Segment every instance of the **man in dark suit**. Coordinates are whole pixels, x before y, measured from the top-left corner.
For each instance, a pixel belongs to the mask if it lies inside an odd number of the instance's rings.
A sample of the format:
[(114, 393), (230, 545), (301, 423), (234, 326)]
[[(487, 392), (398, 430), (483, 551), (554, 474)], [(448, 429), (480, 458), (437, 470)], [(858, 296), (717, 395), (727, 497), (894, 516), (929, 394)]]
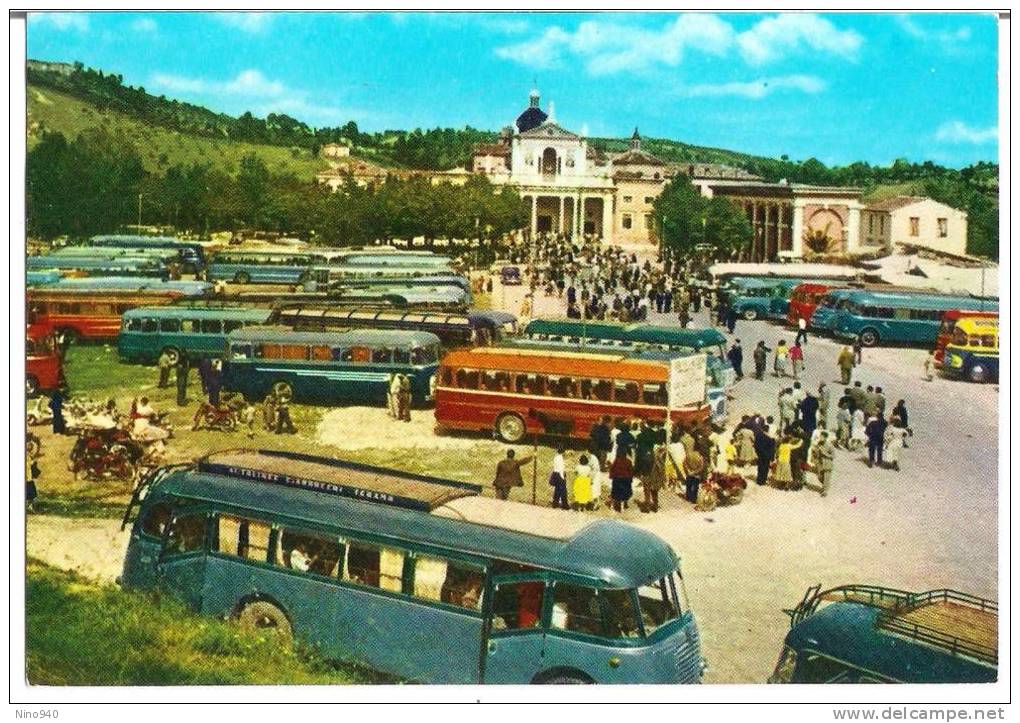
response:
[(520, 468), (532, 461), (533, 456), (529, 456), (516, 460), (514, 450), (510, 448), (507, 452), (506, 458), (498, 462), (493, 485), (499, 498), (505, 500), (509, 497), (510, 488), (524, 486)]

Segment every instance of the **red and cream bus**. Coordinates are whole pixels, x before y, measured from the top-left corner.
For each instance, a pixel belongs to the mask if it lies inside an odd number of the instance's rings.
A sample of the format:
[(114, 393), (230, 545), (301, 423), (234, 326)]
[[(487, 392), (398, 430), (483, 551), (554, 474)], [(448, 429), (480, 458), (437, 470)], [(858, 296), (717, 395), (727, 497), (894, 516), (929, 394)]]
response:
[[(212, 287), (202, 282), (148, 282), (134, 278), (127, 283), (111, 283), (125, 281), (120, 279), (72, 279), (41, 287), (28, 288), (27, 301), (30, 317), (50, 324), (64, 344), (76, 340), (113, 340), (117, 338), (121, 325), (121, 316), (125, 311), (141, 306), (165, 305), (178, 301), (204, 296)], [(77, 280), (91, 283), (76, 284)]]
[(943, 364), (946, 345), (951, 342), (957, 322), (963, 319), (998, 319), (998, 311), (981, 312), (955, 309), (943, 312), (941, 322), (934, 349), (934, 360), (937, 368), (941, 368)]
[(26, 330), (26, 395), (30, 397), (40, 392), (52, 391), (58, 388), (63, 380), (62, 361), (52, 327), (45, 322), (28, 324)]
[(797, 326), (800, 319), (804, 319), (806, 323), (810, 324), (812, 316), (819, 302), (831, 291), (838, 288), (845, 288), (847, 284), (841, 284), (837, 282), (804, 282), (795, 287), (791, 293), (787, 313), (787, 321), (790, 325)]
[[(604, 416), (662, 422), (666, 420), (670, 369), (669, 360), (648, 360), (609, 355), (498, 347), (479, 348), (449, 351), (442, 360), (436, 384), (435, 411), (437, 427), (473, 431), (495, 431), (505, 442), (520, 443), (529, 433), (562, 435), (586, 439), (593, 425)], [(703, 400), (671, 410), (671, 420), (674, 424), (706, 421), (711, 410)]]

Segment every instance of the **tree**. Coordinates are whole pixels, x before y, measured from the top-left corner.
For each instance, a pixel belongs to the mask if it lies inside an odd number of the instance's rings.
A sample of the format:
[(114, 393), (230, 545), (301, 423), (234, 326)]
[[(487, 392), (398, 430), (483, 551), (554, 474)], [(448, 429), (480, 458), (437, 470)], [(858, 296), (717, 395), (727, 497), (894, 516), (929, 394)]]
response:
[(686, 176), (677, 174), (665, 187), (653, 205), (655, 216), (660, 225), (660, 235), (663, 245), (683, 255), (693, 255), (695, 245), (701, 242), (705, 228), (703, 224), (706, 214), (706, 201)]
[(263, 217), (264, 206), (268, 195), (270, 178), (268, 170), (260, 157), (254, 153), (249, 153), (241, 158), (240, 165), (236, 180), (239, 205), (239, 210), (244, 221), (256, 229), (260, 227)]

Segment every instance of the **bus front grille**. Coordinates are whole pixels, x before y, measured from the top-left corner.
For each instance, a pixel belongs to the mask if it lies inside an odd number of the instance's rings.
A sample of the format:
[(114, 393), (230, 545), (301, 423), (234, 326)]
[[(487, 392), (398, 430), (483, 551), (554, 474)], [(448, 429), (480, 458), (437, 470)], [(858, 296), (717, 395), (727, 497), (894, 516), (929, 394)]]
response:
[(678, 646), (674, 654), (677, 667), (679, 680), (683, 682), (699, 682), (701, 675), (700, 643), (697, 628), (692, 624), (687, 629), (686, 639)]

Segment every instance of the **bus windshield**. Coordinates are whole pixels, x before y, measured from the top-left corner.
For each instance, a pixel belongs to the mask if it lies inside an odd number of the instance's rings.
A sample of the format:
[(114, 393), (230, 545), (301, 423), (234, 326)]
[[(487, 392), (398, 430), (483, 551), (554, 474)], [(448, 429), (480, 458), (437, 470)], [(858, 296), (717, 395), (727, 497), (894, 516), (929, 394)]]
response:
[(686, 597), (683, 590), (682, 579), (677, 571), (669, 575), (637, 589), (642, 623), (646, 637), (665, 624), (679, 618), (682, 611), (681, 604), (686, 609)]

